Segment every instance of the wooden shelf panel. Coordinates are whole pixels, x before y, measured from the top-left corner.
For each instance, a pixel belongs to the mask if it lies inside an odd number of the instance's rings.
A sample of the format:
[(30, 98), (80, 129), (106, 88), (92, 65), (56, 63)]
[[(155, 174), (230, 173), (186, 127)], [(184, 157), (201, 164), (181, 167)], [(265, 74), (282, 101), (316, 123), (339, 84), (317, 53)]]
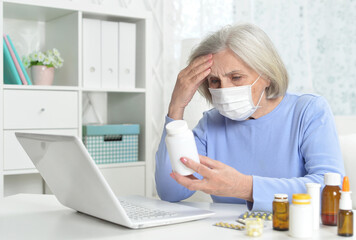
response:
[(146, 165), (146, 163), (142, 161), (137, 161), (139, 162), (129, 162), (123, 163), (107, 164), (103, 164), (97, 165), (100, 169), (111, 168), (129, 167), (144, 166)]
[[(131, 167), (144, 166), (146, 165), (146, 163), (141, 161), (137, 162), (129, 162), (121, 163), (109, 164), (105, 164), (97, 165), (100, 169), (113, 168)], [(34, 174), (39, 173), (37, 169), (20, 169), (18, 170), (4, 170), (3, 174), (6, 175), (11, 175), (28, 174)]]
[(8, 90), (6, 89), (15, 90), (40, 90), (64, 91), (78, 91), (79, 89), (78, 87), (66, 86), (54, 86), (34, 85), (5, 85), (7, 84), (3, 85), (3, 89)]
[(3, 173), (5, 175), (12, 175), (27, 174), (34, 174), (39, 173), (37, 169), (22, 169), (20, 170), (4, 170)]
[(102, 88), (104, 89), (98, 88), (82, 88), (81, 90), (84, 92), (117, 92), (134, 93), (145, 93), (146, 91), (147, 90), (143, 88), (127, 89), (110, 89)]
[(30, 2), (27, 0), (3, 0), (5, 9), (6, 9), (4, 16), (6, 18), (17, 18), (27, 20), (49, 21), (73, 12), (78, 11), (82, 12), (88, 16), (93, 17), (98, 17), (103, 16), (119, 18), (126, 21), (131, 22), (136, 22), (143, 19), (149, 18), (153, 15), (149, 12), (144, 10), (138, 9), (133, 10), (125, 8), (117, 7), (112, 7), (103, 5), (93, 4), (83, 4), (78, 2), (60, 1), (37, 0), (33, 0)]

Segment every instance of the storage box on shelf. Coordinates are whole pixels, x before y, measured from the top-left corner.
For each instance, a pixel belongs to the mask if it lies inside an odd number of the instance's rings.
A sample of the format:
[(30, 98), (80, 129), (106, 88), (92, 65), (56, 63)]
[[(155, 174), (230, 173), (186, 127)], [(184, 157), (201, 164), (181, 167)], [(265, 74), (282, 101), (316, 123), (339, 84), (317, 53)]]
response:
[[(13, 194), (21, 192), (42, 192), (44, 188), (41, 178), (26, 154), (18, 143), (14, 135), (15, 131), (71, 135), (82, 137), (83, 120), (82, 113), (85, 100), (88, 95), (93, 95), (93, 104), (97, 105), (99, 113), (106, 124), (114, 124), (131, 123), (140, 125), (140, 133), (138, 137), (138, 162), (107, 164), (101, 165), (100, 169), (116, 194), (132, 194), (151, 195), (151, 188), (152, 171), (150, 167), (151, 157), (147, 147), (150, 128), (148, 123), (149, 99), (146, 87), (149, 86), (150, 75), (149, 44), (150, 13), (143, 11), (131, 11), (86, 5), (82, 6), (71, 2), (34, 0), (30, 2), (23, 0), (5, 0), (0, 2), (0, 9), (1, 33), (6, 33), (10, 35), (20, 56), (27, 54), (35, 50), (59, 49), (64, 60), (63, 68), (56, 69), (53, 86), (41, 86), (5, 85), (0, 81), (1, 98), (0, 103), (0, 112), (3, 117), (0, 121), (0, 148), (4, 153), (0, 158), (0, 196)], [(99, 45), (88, 47), (87, 42), (88, 38), (85, 26), (87, 20), (100, 23)], [(125, 32), (131, 34), (130, 46), (120, 50), (121, 45), (114, 46), (115, 40), (118, 44), (125, 35), (112, 36), (113, 33), (121, 33), (126, 26), (132, 26)], [(95, 70), (100, 72), (94, 78), (87, 77), (87, 60), (90, 55), (94, 56)], [(87, 80), (93, 81), (94, 85), (85, 85)], [(3, 69), (1, 64), (0, 71), (2, 77)], [(130, 181), (130, 186), (125, 185)], [(100, 56), (96, 55), (98, 51)]]
[[(127, 123), (136, 124), (140, 126), (140, 133), (138, 136), (138, 161), (136, 162), (125, 163), (103, 164), (98, 165), (105, 177), (116, 194), (129, 194), (150, 195), (151, 186), (149, 184), (152, 179), (153, 171), (150, 167), (150, 157), (147, 145), (147, 131), (149, 127), (147, 123), (147, 108), (148, 110), (146, 92), (99, 92), (92, 91), (88, 92), (83, 92), (83, 100), (84, 100), (90, 95), (93, 107), (97, 110), (95, 115), (93, 111), (88, 110), (86, 115), (83, 115), (83, 120), (91, 120), (94, 122), (98, 120), (96, 114), (100, 116), (101, 121), (108, 124)], [(83, 105), (82, 107), (84, 110), (86, 101), (83, 101)], [(130, 187), (125, 183), (130, 182)]]
[(94, 161), (98, 164), (110, 164), (115, 163), (134, 162), (138, 162), (138, 147), (139, 125), (135, 124), (115, 124), (110, 125), (87, 125), (83, 126), (83, 141), (90, 154)]

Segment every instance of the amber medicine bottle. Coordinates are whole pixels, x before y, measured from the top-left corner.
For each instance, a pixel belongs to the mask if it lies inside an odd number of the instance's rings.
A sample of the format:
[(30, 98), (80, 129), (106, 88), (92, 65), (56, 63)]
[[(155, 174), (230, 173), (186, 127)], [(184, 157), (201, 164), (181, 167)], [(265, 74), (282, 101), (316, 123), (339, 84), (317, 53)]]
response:
[(337, 217), (339, 208), (340, 190), (341, 190), (339, 186), (341, 182), (341, 179), (340, 174), (336, 173), (326, 173), (325, 172), (324, 179), (325, 186), (322, 192), (322, 206), (321, 215), (322, 223), (325, 225), (336, 226), (337, 224)]
[(289, 208), (288, 195), (286, 194), (276, 194), (274, 195), (273, 208), (273, 229), (276, 230), (283, 231), (287, 231), (289, 228)]
[(338, 235), (341, 236), (349, 237), (353, 236), (353, 214), (352, 207), (351, 192), (349, 189), (349, 180), (347, 176), (345, 176), (343, 180), (343, 184), (341, 194), (340, 204), (337, 221), (338, 231)]

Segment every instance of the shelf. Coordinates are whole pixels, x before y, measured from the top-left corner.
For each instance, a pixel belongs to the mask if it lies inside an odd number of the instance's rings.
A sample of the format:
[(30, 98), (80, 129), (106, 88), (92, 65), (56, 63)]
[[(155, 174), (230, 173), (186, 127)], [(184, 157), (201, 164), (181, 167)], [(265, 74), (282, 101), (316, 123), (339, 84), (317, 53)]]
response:
[[(0, 94), (4, 96), (0, 100), (0, 136), (0, 153), (1, 171), (0, 198), (6, 193), (16, 194), (21, 192), (42, 191), (43, 182), (38, 170), (31, 165), (31, 161), (20, 148), (14, 134), (15, 131), (36, 132), (45, 132), (50, 131), (61, 132), (65, 130), (74, 132), (68, 135), (82, 136), (82, 124), (88, 122), (94, 122), (101, 118), (106, 124), (129, 123), (139, 124), (141, 128), (138, 141), (138, 161), (97, 165), (113, 191), (122, 194), (151, 195), (152, 189), (152, 157), (149, 151), (151, 140), (150, 135), (151, 131), (148, 116), (150, 102), (148, 98), (151, 74), (151, 52), (150, 46), (152, 13), (142, 9), (128, 9), (120, 7), (118, 2), (108, 4), (101, 1), (88, 1), (84, 4), (81, 0), (0, 0), (1, 32), (9, 34), (20, 56), (38, 50), (45, 51), (54, 47), (59, 50), (64, 62), (63, 68), (56, 69), (53, 85), (48, 86), (40, 85), (13, 85), (0, 83)], [(135, 51), (132, 55), (135, 60), (135, 68), (131, 71), (135, 73), (135, 85), (115, 85), (117, 88), (101, 87), (106, 85), (84, 85), (83, 66), (84, 62), (83, 53), (83, 19), (99, 20), (95, 22), (135, 23), (136, 27), (135, 34), (135, 41), (128, 41), (134, 43)], [(41, 110), (43, 99), (56, 105), (45, 109), (54, 109), (53, 114), (38, 114), (37, 107), (25, 108), (13, 107), (19, 102), (29, 101), (36, 101)], [(64, 121), (58, 121), (59, 117), (52, 117), (57, 113), (64, 111), (69, 112), (68, 105), (76, 109), (67, 114), (59, 114), (67, 120), (71, 117), (76, 120), (70, 121), (70, 125), (61, 125)], [(26, 119), (23, 124), (5, 125), (5, 123), (14, 123), (13, 119)], [(20, 114), (25, 114), (26, 118), (19, 118)], [(45, 96), (49, 96), (54, 99), (49, 101)], [(71, 99), (64, 104), (62, 99)], [(102, 76), (94, 78), (101, 81)], [(127, 78), (118, 76), (117, 80)], [(0, 72), (4, 71), (1, 63)], [(32, 39), (28, 45), (28, 37)], [(30, 114), (35, 117), (29, 119)], [(15, 161), (7, 165), (8, 161)], [(133, 183), (128, 186), (127, 181)], [(12, 138), (13, 142), (6, 140)]]
[(145, 166), (146, 164), (146, 163), (142, 161), (137, 161), (139, 162), (127, 162), (121, 163), (109, 164), (105, 164), (97, 165), (100, 169), (113, 168), (128, 167)]
[[(145, 166), (146, 164), (146, 163), (141, 161), (139, 162), (129, 162), (110, 164), (105, 164), (97, 165), (99, 169), (113, 168), (130, 167)], [(29, 174), (34, 174), (39, 173), (37, 169), (22, 169), (18, 170), (4, 170), (4, 175), (12, 175)]]
[(66, 86), (56, 86), (34, 85), (5, 85), (7, 84), (3, 85), (3, 89), (8, 90), (6, 89), (15, 90), (40, 90), (65, 91), (78, 91), (79, 88), (78, 87)]
[(20, 170), (4, 170), (3, 173), (5, 175), (12, 175), (27, 174), (34, 174), (39, 173), (37, 169), (22, 169)]
[(70, 10), (50, 7), (37, 5), (36, 4), (32, 4), (27, 1), (4, 1), (4, 18), (21, 19), (25, 20), (40, 21), (44, 22), (52, 20), (66, 15), (75, 12), (72, 10)]
[(90, 89), (92, 88), (82, 88), (82, 91), (87, 92), (116, 92), (133, 93), (145, 93), (146, 91), (147, 90), (143, 88), (127, 89), (114, 89), (96, 88)]
[(151, 17), (151, 13), (147, 11), (143, 10), (133, 10), (125, 8), (117, 7), (112, 7), (103, 5), (95, 4), (84, 4), (77, 2), (72, 2), (40, 0), (33, 0), (30, 2), (27, 0), (4, 0), (4, 5), (6, 10), (4, 16), (6, 18), (19, 18), (23, 19), (32, 20), (48, 21), (65, 15), (71, 13), (75, 11), (80, 11), (91, 16), (98, 16), (103, 15), (115, 17), (118, 17), (123, 20), (130, 22), (136, 22), (140, 19), (145, 19)]

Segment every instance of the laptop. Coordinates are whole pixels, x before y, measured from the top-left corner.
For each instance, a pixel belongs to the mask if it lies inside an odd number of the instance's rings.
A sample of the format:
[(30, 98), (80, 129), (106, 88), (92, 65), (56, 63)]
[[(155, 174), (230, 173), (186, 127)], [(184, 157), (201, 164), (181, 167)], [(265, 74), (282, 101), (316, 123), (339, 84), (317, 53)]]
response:
[(124, 196), (116, 197), (80, 139), (75, 136), (52, 135), (44, 134), (22, 133), (16, 132), (15, 134), (18, 140), (45, 181), (60, 203), (79, 212), (83, 213), (111, 222), (133, 229), (151, 227), (202, 219), (213, 215), (214, 212), (182, 205), (183, 204), (172, 203), (140, 196)]

